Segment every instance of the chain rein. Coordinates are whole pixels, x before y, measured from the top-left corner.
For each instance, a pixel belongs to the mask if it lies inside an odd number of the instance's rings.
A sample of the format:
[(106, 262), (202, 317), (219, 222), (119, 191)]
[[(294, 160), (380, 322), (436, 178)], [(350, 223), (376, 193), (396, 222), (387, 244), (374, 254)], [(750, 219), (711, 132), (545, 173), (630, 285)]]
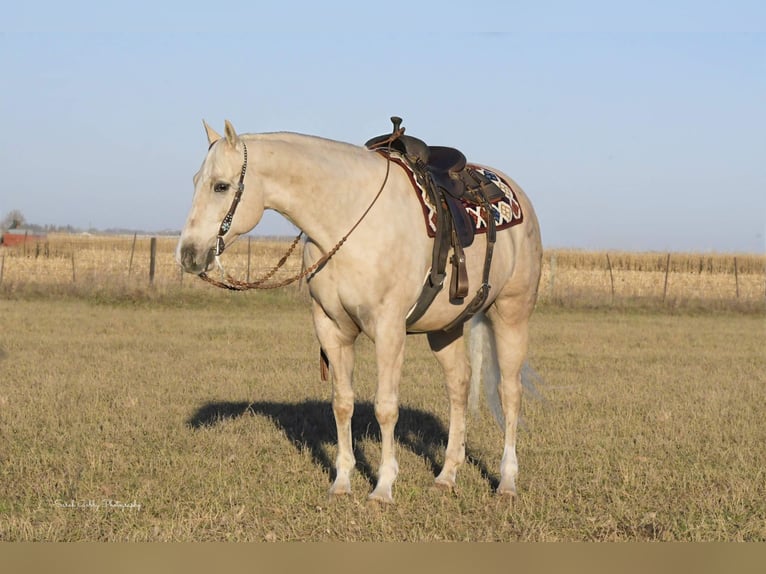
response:
[[(226, 274), (224, 280), (217, 280), (209, 276), (204, 271), (198, 276), (205, 281), (217, 287), (235, 291), (241, 291), (255, 289), (264, 290), (280, 288), (295, 282), (315, 273), (322, 266), (334, 256), (351, 234), (363, 220), (378, 200), (387, 182), (390, 173), (391, 155), (386, 152), (386, 171), (384, 179), (374, 199), (357, 221), (329, 252), (309, 267), (297, 274), (279, 282), (266, 284), (285, 263), (294, 251), (303, 235), (302, 231), (297, 235), (286, 252), (274, 267), (264, 275), (251, 282), (238, 280)], [(234, 213), (244, 190), (244, 179), (247, 167), (247, 149), (243, 140), (244, 159), (237, 191), (231, 206), (220, 227), (216, 242), (215, 256), (217, 261), (225, 246), (223, 238), (230, 228)], [(404, 130), (399, 128), (380, 146), (387, 146), (390, 153), (390, 144), (403, 134)]]

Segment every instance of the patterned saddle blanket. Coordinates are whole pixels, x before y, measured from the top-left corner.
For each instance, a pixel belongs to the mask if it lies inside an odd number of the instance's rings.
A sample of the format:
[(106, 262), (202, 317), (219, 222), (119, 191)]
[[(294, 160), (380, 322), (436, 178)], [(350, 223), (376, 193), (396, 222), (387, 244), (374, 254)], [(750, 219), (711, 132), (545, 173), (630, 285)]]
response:
[[(459, 200), (473, 227), (473, 232), (479, 234), (488, 232), (488, 217), (493, 217), (497, 231), (508, 228), (523, 222), (523, 215), (521, 207), (510, 184), (488, 168), (468, 163), (465, 169), (472, 170), (488, 179), (502, 191), (504, 196), (500, 198), (490, 202), (491, 211), (489, 215), (483, 205), (473, 203), (465, 199)], [(432, 200), (425, 184), (408, 163), (392, 154), (391, 160), (404, 168), (409, 177), (422, 208), (427, 232), (429, 237), (435, 237), (437, 232), (437, 209)]]

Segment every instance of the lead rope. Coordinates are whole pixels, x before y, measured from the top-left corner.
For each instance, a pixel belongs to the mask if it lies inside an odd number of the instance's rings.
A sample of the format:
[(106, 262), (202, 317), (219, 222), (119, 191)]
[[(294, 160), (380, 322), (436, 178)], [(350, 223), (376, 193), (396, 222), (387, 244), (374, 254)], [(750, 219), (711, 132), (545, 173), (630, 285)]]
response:
[[(276, 266), (263, 276), (251, 282), (237, 280), (226, 274), (222, 281), (211, 278), (204, 271), (198, 276), (205, 281), (217, 287), (235, 291), (241, 291), (253, 289), (265, 290), (278, 288), (288, 285), (314, 273), (333, 257), (374, 206), (381, 194), (387, 182), (390, 172), (390, 166), (391, 162), (389, 154), (385, 154), (387, 159), (385, 177), (374, 199), (357, 221), (329, 252), (312, 265), (296, 275), (277, 283), (265, 284), (285, 263), (296, 247), (303, 233), (302, 231), (298, 234), (287, 251), (279, 261)], [(224, 234), (229, 229), (223, 230), (225, 222), (229, 219), (228, 223), (230, 227), (231, 221), (228, 215), (232, 215), (244, 187), (243, 183), (247, 157), (245, 154), (245, 163), (243, 167), (241, 179), (242, 183), (235, 196), (235, 201), (221, 226)], [(219, 259), (218, 245), (223, 243), (222, 235), (219, 231), (216, 249), (216, 261), (219, 267), (223, 271)], [(394, 132), (387, 143), (390, 151), (390, 143), (401, 135), (404, 130)]]

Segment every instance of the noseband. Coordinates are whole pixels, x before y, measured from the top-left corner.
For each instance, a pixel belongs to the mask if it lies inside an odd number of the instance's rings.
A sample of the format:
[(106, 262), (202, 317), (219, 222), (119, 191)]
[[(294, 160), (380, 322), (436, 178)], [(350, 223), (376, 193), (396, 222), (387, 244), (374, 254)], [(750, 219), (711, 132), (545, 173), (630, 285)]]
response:
[(244, 188), (244, 180), (247, 168), (248, 156), (247, 147), (244, 141), (240, 140), (242, 144), (244, 159), (237, 188), (231, 205), (219, 228), (216, 242), (215, 255), (216, 258), (222, 254), (225, 248), (224, 236), (230, 229), (234, 214), (241, 199)]

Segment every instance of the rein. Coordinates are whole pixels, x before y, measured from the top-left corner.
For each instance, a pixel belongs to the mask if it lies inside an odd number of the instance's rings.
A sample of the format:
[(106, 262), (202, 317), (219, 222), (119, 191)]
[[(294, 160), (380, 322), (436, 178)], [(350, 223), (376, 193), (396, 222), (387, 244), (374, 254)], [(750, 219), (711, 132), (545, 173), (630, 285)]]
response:
[[(387, 153), (385, 177), (372, 202), (345, 235), (337, 242), (333, 248), (315, 263), (294, 276), (279, 282), (266, 284), (285, 263), (296, 247), (303, 234), (303, 230), (297, 235), (286, 252), (275, 266), (263, 276), (251, 282), (237, 280), (226, 274), (222, 281), (214, 279), (203, 272), (199, 274), (200, 278), (217, 287), (235, 291), (241, 291), (253, 289), (265, 290), (278, 288), (288, 285), (315, 273), (335, 255), (351, 234), (364, 219), (380, 197), (389, 177), (391, 160)], [(223, 271), (219, 258), (225, 247), (223, 236), (227, 233), (230, 228), (233, 217), (244, 190), (244, 179), (247, 167), (247, 149), (243, 140), (244, 159), (237, 190), (229, 210), (221, 223), (216, 242), (215, 257), (219, 267)], [(403, 129), (394, 131), (387, 142), (390, 151), (390, 144), (403, 133)]]

